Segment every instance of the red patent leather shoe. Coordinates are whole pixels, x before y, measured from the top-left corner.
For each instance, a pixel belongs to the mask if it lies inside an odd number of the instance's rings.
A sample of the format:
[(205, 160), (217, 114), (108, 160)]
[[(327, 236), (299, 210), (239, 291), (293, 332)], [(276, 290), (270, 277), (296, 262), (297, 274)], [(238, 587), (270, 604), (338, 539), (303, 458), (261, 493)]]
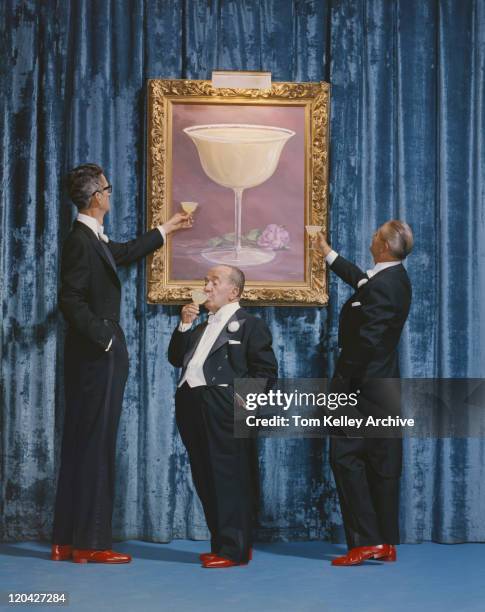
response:
[(364, 546), (353, 548), (345, 555), (332, 560), (332, 565), (337, 566), (347, 566), (358, 565), (367, 560), (376, 559), (376, 560), (395, 561), (396, 559), (396, 551), (394, 546), (383, 544), (384, 545), (370, 546)]
[(68, 560), (72, 559), (72, 545), (59, 545), (53, 544), (51, 548), (51, 560), (58, 561)]
[(205, 568), (224, 568), (238, 566), (244, 566), (248, 564), (248, 562), (241, 562), (239, 563), (229, 559), (215, 555), (214, 555), (209, 559), (204, 560), (202, 566)]
[[(199, 555), (199, 559), (203, 562), (219, 556), (215, 553), (203, 553)], [(249, 549), (248, 560), (252, 560), (252, 548)]]
[(397, 560), (397, 551), (395, 546), (393, 545), (388, 545), (388, 554), (380, 558), (381, 561), (396, 562)]
[(131, 561), (131, 556), (127, 554), (116, 552), (112, 550), (81, 549), (73, 549), (72, 558), (75, 563), (86, 563), (90, 562), (99, 563), (115, 564), (128, 563)]

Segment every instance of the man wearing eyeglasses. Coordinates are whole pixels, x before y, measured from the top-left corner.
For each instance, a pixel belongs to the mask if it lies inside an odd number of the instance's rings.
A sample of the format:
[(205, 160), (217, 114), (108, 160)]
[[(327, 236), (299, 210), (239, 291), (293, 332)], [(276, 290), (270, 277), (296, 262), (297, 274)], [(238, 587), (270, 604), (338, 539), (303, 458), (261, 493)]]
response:
[(104, 234), (103, 219), (110, 209), (111, 186), (105, 176), (102, 168), (94, 164), (84, 164), (73, 169), (68, 175), (68, 193), (79, 212), (73, 227), (64, 244), (61, 263), (61, 284), (59, 306), (68, 324), (64, 355), (65, 414), (60, 469), (56, 500), (51, 557), (54, 561), (72, 559), (76, 562), (127, 563), (132, 557), (112, 550), (111, 524), (114, 494), (116, 438), (128, 368), (128, 356), (125, 338), (120, 323), (121, 284), (117, 272), (117, 267), (128, 265), (139, 260), (162, 246), (168, 233), (193, 226), (190, 214), (177, 213), (163, 225), (149, 231), (135, 239), (124, 243), (113, 242)]

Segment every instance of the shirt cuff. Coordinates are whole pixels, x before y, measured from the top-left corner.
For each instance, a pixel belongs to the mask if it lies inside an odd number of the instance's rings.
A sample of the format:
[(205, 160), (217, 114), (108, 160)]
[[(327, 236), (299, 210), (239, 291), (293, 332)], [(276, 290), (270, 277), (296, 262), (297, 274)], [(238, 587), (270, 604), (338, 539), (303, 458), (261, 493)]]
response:
[(325, 259), (328, 265), (331, 266), (334, 262), (337, 257), (338, 257), (338, 253), (336, 251), (332, 250), (326, 255)]
[(184, 323), (180, 322), (178, 327), (178, 331), (182, 332), (186, 332), (187, 331), (192, 327), (192, 323)]
[(110, 349), (111, 348), (113, 339), (111, 337), (111, 339), (106, 349), (105, 348), (105, 352), (108, 352)]
[(166, 241), (166, 233), (164, 228), (163, 225), (159, 225), (161, 226), (157, 226), (157, 228), (160, 232), (165, 243)]

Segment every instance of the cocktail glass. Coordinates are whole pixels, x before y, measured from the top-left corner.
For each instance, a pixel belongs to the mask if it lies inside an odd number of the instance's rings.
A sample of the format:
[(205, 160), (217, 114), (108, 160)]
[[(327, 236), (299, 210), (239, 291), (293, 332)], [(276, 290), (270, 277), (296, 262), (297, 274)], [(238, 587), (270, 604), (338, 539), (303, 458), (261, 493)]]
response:
[[(317, 225), (306, 225), (305, 228), (311, 240), (312, 245), (314, 240), (315, 239), (319, 232), (323, 231), (323, 226)], [(310, 245), (310, 249), (314, 250), (314, 247)]]
[(239, 124), (213, 124), (187, 127), (183, 130), (193, 141), (197, 149), (202, 167), (207, 176), (219, 185), (230, 188), (234, 191), (235, 212), (234, 219), (235, 232), (234, 247), (227, 249), (206, 249), (201, 253), (210, 262), (240, 266), (259, 265), (270, 261), (276, 256), (274, 251), (253, 246), (242, 246), (241, 235), (242, 202), (244, 189), (258, 186), (270, 178), (276, 170), (283, 147), (295, 133), (288, 129), (270, 126)]
[(196, 202), (182, 201), (180, 204), (185, 213), (191, 214), (192, 213), (196, 210), (198, 206), (198, 202)]
[(199, 289), (195, 289), (191, 291), (191, 298), (193, 303), (197, 305), (201, 305), (207, 301), (208, 297), (206, 293), (203, 291)]

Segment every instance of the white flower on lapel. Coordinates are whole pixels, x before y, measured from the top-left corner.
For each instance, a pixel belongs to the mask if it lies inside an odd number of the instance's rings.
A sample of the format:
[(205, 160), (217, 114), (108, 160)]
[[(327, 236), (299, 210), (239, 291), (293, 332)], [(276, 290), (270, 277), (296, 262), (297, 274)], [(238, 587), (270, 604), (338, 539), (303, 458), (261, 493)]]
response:
[(238, 321), (231, 321), (228, 325), (228, 327), (227, 328), (230, 333), (233, 333), (238, 331), (240, 327), (240, 325)]

